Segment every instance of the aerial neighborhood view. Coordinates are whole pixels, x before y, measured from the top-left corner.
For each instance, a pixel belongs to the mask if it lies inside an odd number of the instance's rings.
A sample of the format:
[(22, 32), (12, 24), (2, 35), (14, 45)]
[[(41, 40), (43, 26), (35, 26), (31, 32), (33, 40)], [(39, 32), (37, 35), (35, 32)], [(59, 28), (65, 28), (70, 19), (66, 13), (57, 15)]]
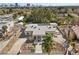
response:
[(35, 3), (37, 4), (25, 3), (0, 3), (0, 55), (79, 55), (79, 6), (52, 6), (53, 4), (49, 5), (51, 4), (44, 4), (40, 3), (40, 4)]

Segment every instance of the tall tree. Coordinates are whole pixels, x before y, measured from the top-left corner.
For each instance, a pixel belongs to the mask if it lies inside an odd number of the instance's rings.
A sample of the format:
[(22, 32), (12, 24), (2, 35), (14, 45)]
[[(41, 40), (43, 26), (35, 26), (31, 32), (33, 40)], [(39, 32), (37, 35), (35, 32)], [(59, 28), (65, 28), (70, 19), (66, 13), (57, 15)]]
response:
[(43, 42), (44, 40), (43, 47), (45, 52), (49, 54), (51, 53), (52, 43), (52, 38), (51, 34), (46, 34), (46, 37), (45, 35)]
[(50, 22), (51, 18), (52, 20), (52, 15), (51, 10), (50, 10), (46, 8), (40, 8), (32, 10), (32, 12), (28, 20), (28, 21), (36, 23), (46, 23)]

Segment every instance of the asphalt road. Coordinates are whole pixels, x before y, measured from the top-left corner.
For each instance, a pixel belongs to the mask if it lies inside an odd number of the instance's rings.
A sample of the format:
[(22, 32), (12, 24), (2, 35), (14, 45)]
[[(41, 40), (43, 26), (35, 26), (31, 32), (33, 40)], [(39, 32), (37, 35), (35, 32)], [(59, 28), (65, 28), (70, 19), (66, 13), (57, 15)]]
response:
[(22, 28), (21, 31), (22, 32), (19, 38), (26, 38), (25, 31), (24, 33), (25, 29)]

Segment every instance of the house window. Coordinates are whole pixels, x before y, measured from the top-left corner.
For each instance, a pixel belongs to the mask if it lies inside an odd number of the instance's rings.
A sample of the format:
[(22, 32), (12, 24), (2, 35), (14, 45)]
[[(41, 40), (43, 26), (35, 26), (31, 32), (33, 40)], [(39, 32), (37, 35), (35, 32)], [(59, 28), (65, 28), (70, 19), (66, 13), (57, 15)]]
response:
[(41, 40), (41, 36), (38, 36), (38, 42), (42, 41)]
[(36, 36), (34, 36), (34, 39), (36, 39)]

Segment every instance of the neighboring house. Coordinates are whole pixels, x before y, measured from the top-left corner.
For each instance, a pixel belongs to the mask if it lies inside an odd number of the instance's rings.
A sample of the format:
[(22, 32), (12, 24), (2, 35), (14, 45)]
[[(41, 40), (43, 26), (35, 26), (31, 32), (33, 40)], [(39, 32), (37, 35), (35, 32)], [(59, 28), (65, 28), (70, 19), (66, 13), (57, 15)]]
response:
[(37, 44), (38, 42), (43, 43), (41, 41), (43, 40), (43, 36), (45, 36), (47, 32), (48, 33), (53, 33), (56, 29), (57, 24), (56, 23), (52, 23), (49, 25), (44, 25), (32, 24), (28, 24), (26, 29), (25, 32), (26, 36), (27, 34), (27, 39), (30, 40), (34, 40), (34, 44)]
[(72, 28), (76, 35), (78, 40), (79, 40), (79, 26), (77, 25), (73, 26)]
[[(0, 31), (1, 31), (2, 31), (2, 27), (5, 26), (7, 26), (7, 32), (11, 31), (12, 29), (12, 27), (14, 27), (13, 15), (12, 14), (8, 14), (6, 15), (0, 15)], [(0, 33), (3, 33), (1, 32)]]
[(59, 13), (58, 16), (60, 17), (64, 17), (69, 15), (66, 13)]
[(65, 26), (64, 32), (65, 38), (68, 40), (74, 40), (72, 41), (76, 40), (76, 35), (72, 28), (68, 26), (66, 28)]
[(17, 21), (19, 25), (23, 25), (23, 22), (24, 16), (19, 16), (18, 19), (18, 21)]
[(22, 16), (18, 17), (19, 22), (20, 21), (23, 21), (24, 17), (25, 16)]

